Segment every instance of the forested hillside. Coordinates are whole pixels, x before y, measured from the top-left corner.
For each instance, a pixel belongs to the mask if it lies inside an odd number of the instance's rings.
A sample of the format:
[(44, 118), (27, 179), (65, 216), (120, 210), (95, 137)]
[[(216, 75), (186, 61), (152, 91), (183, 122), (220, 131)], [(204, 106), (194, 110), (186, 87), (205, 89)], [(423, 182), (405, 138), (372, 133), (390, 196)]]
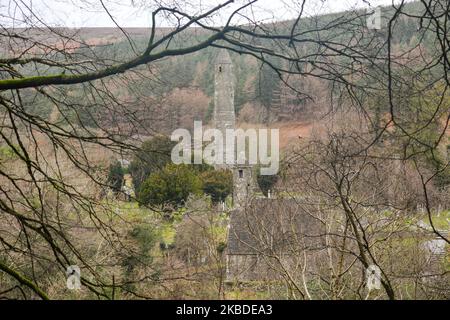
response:
[[(218, 50), (212, 47), (190, 54), (162, 59), (151, 66), (139, 69), (139, 75), (123, 79), (121, 83), (110, 84), (112, 90), (129, 104), (128, 108), (147, 121), (154, 131), (167, 133), (178, 127), (191, 128), (194, 119), (209, 122), (213, 108), (212, 98), (214, 81), (214, 60)], [(293, 69), (294, 65), (271, 56), (265, 63), (261, 63), (254, 57), (237, 53), (232, 54), (235, 77), (235, 109), (241, 122), (267, 123), (297, 120), (308, 122), (329, 111), (330, 93), (340, 88), (330, 88), (326, 78), (321, 80), (314, 76), (304, 76), (300, 79), (288, 74), (280, 74), (275, 68)], [(121, 61), (133, 57), (133, 50), (142, 50), (148, 42), (148, 36), (145, 29), (128, 29), (129, 39), (116, 29), (92, 28), (74, 30), (59, 30), (82, 42), (71, 39), (62, 45), (70, 48), (74, 55), (92, 55), (100, 59), (112, 61)], [(396, 21), (392, 35), (392, 51), (399, 55), (404, 52), (425, 54), (436, 45), (431, 39), (433, 35), (425, 33), (419, 40), (416, 32), (421, 28), (419, 20), (404, 15)], [(354, 18), (362, 24), (364, 17), (359, 16), (360, 12), (345, 12), (301, 19), (302, 29), (322, 29), (320, 37), (334, 41), (346, 41), (351, 38), (345, 29), (326, 28), (337, 20)], [(88, 126), (96, 127), (96, 120), (107, 126), (115, 126), (122, 121), (120, 115), (109, 116), (104, 119), (95, 108), (81, 109), (63, 111), (70, 120), (79, 121)], [(172, 39), (168, 48), (176, 48), (208, 37), (209, 31), (194, 29)], [(34, 101), (29, 111), (44, 117), (51, 117), (54, 109), (48, 101)], [(288, 33), (293, 20), (264, 25), (268, 33), (274, 30), (280, 33)], [(69, 92), (62, 92), (67, 98), (75, 100), (88, 99), (82, 87), (71, 87)], [(420, 3), (408, 3), (403, 10), (410, 16), (420, 10)], [(385, 37), (385, 31), (366, 30), (357, 36), (363, 37), (366, 32), (370, 33), (380, 40)], [(275, 44), (262, 38), (253, 44), (276, 49)], [(383, 20), (387, 22), (395, 10), (383, 7)], [(322, 50), (318, 44), (314, 47), (309, 44), (301, 47), (302, 51), (315, 50)], [(42, 74), (58, 72), (58, 68), (49, 68), (42, 70)], [(156, 34), (160, 36), (168, 32), (168, 29), (157, 29)], [(37, 37), (45, 37), (45, 31), (27, 31), (23, 32), (38, 32)], [(374, 86), (379, 79), (375, 73), (372, 77)], [(318, 36), (317, 34), (305, 33), (305, 38)], [(83, 50), (83, 43), (93, 45), (87, 49)], [(378, 61), (380, 69), (387, 61)], [(151, 116), (157, 110), (161, 117)], [(346, 57), (342, 56), (342, 64), (346, 63)], [(376, 54), (375, 50), (366, 54)]]

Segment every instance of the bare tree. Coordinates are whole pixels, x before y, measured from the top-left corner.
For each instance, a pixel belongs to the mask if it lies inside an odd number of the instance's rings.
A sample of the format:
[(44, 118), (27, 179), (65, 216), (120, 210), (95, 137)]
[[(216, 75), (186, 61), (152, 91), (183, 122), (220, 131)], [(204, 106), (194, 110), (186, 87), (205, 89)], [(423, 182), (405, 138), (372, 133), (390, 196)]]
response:
[[(0, 227), (0, 261), (1, 279), (6, 276), (9, 287), (0, 287), (3, 294), (17, 290), (26, 297), (31, 293), (45, 299), (50, 296), (42, 289), (48, 279), (44, 276), (55, 271), (62, 277), (67, 266), (76, 263), (83, 267), (82, 284), (97, 297), (114, 298), (118, 289), (136, 297), (150, 298), (131, 285), (148, 280), (154, 271), (141, 252), (128, 243), (117, 224), (129, 225), (130, 221), (116, 216), (115, 209), (103, 197), (106, 184), (102, 162), (111, 156), (127, 154), (139, 150), (139, 134), (153, 135), (155, 130), (149, 123), (158, 119), (158, 99), (145, 97), (137, 84), (144, 80), (156, 88), (160, 80), (155, 65), (162, 60), (198, 52), (207, 48), (225, 48), (235, 53), (252, 57), (274, 71), (285, 86), (304, 98), (310, 98), (309, 94), (296, 87), (290, 79), (310, 77), (322, 80), (330, 86), (330, 110), (343, 105), (354, 107), (369, 125), (369, 135), (360, 138), (351, 137), (352, 149), (343, 148), (341, 139), (332, 139), (325, 145), (319, 145), (331, 158), (326, 168), (314, 168), (313, 172), (325, 174), (345, 216), (346, 233), (343, 238), (354, 237), (357, 258), (364, 266), (373, 263), (382, 267), (374, 253), (361, 220), (360, 203), (353, 203), (351, 182), (354, 176), (361, 177), (372, 165), (369, 155), (382, 139), (403, 140), (401, 159), (416, 161), (430, 222), (433, 227), (429, 194), (430, 183), (439, 173), (448, 171), (448, 159), (434, 162), (435, 166), (423, 173), (424, 163), (419, 157), (430, 154), (437, 160), (437, 151), (444, 144), (450, 116), (448, 105), (449, 70), (448, 1), (421, 1), (417, 11), (410, 12), (404, 1), (385, 10), (387, 24), (379, 31), (366, 29), (365, 22), (370, 13), (364, 10), (354, 10), (320, 19), (304, 12), (306, 0), (299, 2), (296, 19), (272, 24), (261, 23), (252, 11), (258, 4), (257, 0), (235, 2), (231, 0), (214, 6), (195, 9), (195, 3), (184, 4), (156, 2), (152, 8), (136, 3), (152, 13), (151, 27), (147, 31), (145, 45), (140, 47), (129, 32), (117, 24), (105, 1), (100, 1), (101, 6), (117, 26), (125, 44), (125, 52), (119, 52), (110, 44), (94, 45), (83, 39), (81, 31), (54, 27), (23, 1), (10, 1), (0, 24), (1, 57), (0, 62), (1, 147), (0, 178), (0, 210), (2, 217)], [(90, 228), (114, 251), (105, 265), (96, 262), (76, 240), (76, 230)], [(402, 106), (406, 87), (411, 97), (432, 89), (440, 99), (429, 102), (432, 112), (419, 107), (420, 123), (412, 128)], [(114, 270), (120, 266), (123, 251), (144, 265), (142, 277), (122, 282), (114, 277)], [(417, 42), (406, 49), (399, 47), (397, 33), (404, 19), (418, 23)], [(390, 274), (383, 268), (383, 287), (390, 298), (395, 298)], [(369, 109), (365, 102), (376, 95), (383, 106), (378, 114)], [(435, 138), (422, 137), (434, 122), (438, 124)], [(51, 106), (47, 116), (34, 112), (32, 107), (42, 108)], [(154, 113), (144, 116), (148, 103), (156, 104)], [(434, 233), (449, 243), (448, 237), (433, 226)], [(171, 25), (166, 28), (157, 28), (160, 18)], [(358, 161), (357, 171), (347, 165), (347, 161)], [(27, 292), (16, 286), (17, 282), (31, 290)], [(338, 280), (345, 268), (337, 272)], [(224, 21), (216, 22), (219, 14)]]

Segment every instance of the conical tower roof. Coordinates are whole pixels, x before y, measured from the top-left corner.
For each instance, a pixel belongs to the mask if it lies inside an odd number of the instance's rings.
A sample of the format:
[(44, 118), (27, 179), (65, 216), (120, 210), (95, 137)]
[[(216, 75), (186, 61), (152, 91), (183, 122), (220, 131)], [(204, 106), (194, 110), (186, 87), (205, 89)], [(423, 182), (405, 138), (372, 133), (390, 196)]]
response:
[(229, 54), (227, 50), (225, 49), (220, 49), (220, 50), (217, 55), (216, 59), (215, 64), (231, 64), (232, 62)]

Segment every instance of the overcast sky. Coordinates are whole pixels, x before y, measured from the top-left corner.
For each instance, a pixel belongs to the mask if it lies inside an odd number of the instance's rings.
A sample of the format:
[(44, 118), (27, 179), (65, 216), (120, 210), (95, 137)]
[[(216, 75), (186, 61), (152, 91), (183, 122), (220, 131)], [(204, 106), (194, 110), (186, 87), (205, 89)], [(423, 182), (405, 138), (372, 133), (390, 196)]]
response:
[[(24, 15), (28, 15), (31, 8), (35, 14), (48, 24), (55, 26), (78, 27), (115, 27), (114, 23), (102, 7), (100, 0), (0, 0), (0, 18), (3, 25), (11, 25), (11, 19), (7, 18), (14, 16), (20, 20)], [(162, 2), (171, 7), (176, 3), (189, 13), (197, 13), (225, 1), (209, 0), (189, 0), (189, 4), (182, 0), (161, 0), (157, 1), (131, 0), (103, 0), (104, 4), (121, 27), (149, 27), (152, 9)], [(286, 20), (298, 16), (301, 0), (259, 0), (247, 14), (260, 21)], [(304, 11), (308, 15), (321, 14), (342, 11), (354, 8), (366, 8), (392, 4), (392, 0), (307, 0), (307, 6)], [(235, 8), (249, 1), (247, 0), (236, 0), (236, 3), (215, 20), (218, 24), (226, 19), (227, 14)], [(161, 17), (159, 27), (171, 25)], [(19, 27), (18, 20), (14, 26)], [(37, 17), (31, 17), (36, 21)]]

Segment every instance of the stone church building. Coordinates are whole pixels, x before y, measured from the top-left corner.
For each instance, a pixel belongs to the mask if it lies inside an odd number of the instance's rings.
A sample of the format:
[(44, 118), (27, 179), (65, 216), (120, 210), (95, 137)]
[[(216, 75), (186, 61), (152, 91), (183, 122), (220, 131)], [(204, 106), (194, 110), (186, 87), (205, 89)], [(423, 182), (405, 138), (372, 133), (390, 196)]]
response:
[[(320, 223), (312, 217), (298, 211), (295, 199), (280, 199), (263, 197), (257, 186), (254, 168), (247, 164), (243, 165), (224, 163), (215, 167), (233, 171), (233, 209), (230, 213), (230, 220), (228, 228), (226, 258), (226, 277), (229, 282), (239, 282), (269, 279), (274, 281), (284, 273), (295, 270), (299, 264), (298, 257), (304, 258), (303, 252), (312, 252), (319, 249)], [(215, 62), (215, 78), (214, 109), (213, 119), (215, 128), (221, 131), (225, 138), (225, 129), (235, 129), (234, 84), (234, 78), (232, 61), (227, 51), (223, 49), (218, 52)], [(228, 151), (224, 140), (224, 158)]]

